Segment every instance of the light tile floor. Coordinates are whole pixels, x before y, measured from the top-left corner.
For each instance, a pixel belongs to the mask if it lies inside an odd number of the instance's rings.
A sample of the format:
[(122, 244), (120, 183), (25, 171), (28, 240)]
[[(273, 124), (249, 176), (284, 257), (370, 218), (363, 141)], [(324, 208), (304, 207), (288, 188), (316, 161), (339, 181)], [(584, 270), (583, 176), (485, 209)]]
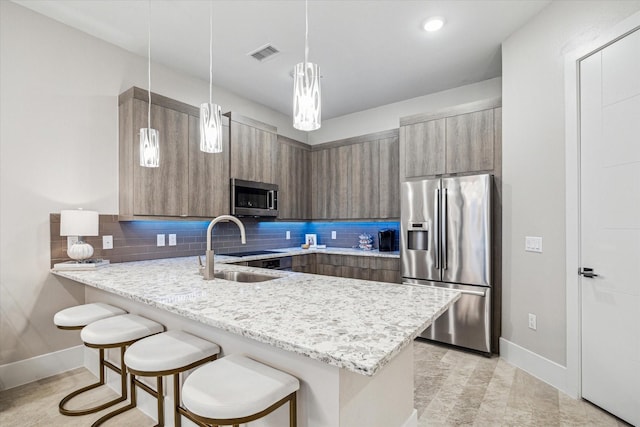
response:
[[(418, 426), (613, 426), (629, 426), (623, 422), (585, 401), (574, 400), (545, 383), (510, 365), (497, 357), (489, 358), (417, 340), (414, 347), (415, 382), (415, 407), (418, 411)], [(0, 427), (59, 426), (88, 426), (111, 408), (95, 414), (78, 417), (67, 417), (59, 414), (57, 405), (60, 399), (71, 391), (94, 381), (95, 377), (83, 367), (75, 370), (9, 390), (0, 392)], [(130, 410), (104, 426), (150, 426), (154, 424), (151, 419), (138, 410)], [(72, 403), (87, 405), (116, 396), (112, 391), (102, 388)]]
[(577, 426), (629, 426), (622, 421), (584, 400), (575, 400), (549, 385), (496, 357), (489, 358), (418, 340), (414, 344), (414, 378), (415, 392), (414, 401), (419, 417), (418, 426)]

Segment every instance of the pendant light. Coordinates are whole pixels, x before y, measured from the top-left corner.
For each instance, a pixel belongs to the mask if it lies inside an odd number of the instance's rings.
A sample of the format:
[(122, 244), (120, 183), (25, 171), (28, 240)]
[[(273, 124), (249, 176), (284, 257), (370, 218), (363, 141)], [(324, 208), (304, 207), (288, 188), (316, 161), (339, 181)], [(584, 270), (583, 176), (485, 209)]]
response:
[(149, 0), (148, 5), (148, 119), (147, 128), (140, 128), (140, 166), (153, 168), (159, 166), (160, 151), (159, 148), (159, 134), (158, 130), (151, 128), (151, 24), (150, 7), (151, 1)]
[(209, 1), (210, 11), (210, 16), (209, 25), (210, 29), (209, 50), (209, 102), (200, 104), (200, 151), (208, 153), (220, 153), (223, 151), (222, 146), (222, 121), (221, 108), (219, 105), (212, 103), (212, 78), (213, 70), (212, 66), (213, 44), (213, 11), (212, 0)]
[(293, 127), (300, 130), (309, 131), (319, 129), (321, 125), (321, 103), (320, 74), (319, 65), (308, 62), (308, 1), (305, 0), (305, 47), (304, 62), (295, 65), (294, 74), (293, 115)]

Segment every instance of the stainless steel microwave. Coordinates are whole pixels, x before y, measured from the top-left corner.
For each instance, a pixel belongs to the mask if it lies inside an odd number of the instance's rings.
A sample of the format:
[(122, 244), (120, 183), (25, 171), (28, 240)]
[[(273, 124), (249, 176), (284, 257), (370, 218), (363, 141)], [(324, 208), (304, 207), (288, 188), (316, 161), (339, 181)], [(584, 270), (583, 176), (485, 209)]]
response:
[(255, 182), (231, 178), (231, 214), (237, 216), (270, 217), (277, 217), (278, 213), (278, 186), (274, 184)]

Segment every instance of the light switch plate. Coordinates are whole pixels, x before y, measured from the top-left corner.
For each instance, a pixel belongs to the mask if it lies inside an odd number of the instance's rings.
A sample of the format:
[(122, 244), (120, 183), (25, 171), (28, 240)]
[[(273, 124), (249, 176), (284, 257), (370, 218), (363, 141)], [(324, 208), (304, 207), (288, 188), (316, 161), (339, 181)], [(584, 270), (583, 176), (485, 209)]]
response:
[(169, 246), (176, 246), (177, 242), (177, 235), (175, 234), (169, 234)]
[(103, 241), (103, 245), (102, 249), (113, 249), (113, 236), (109, 235), (105, 235), (102, 239)]
[(165, 246), (165, 235), (163, 234), (157, 234), (157, 246), (160, 247)]
[(537, 317), (535, 314), (529, 313), (528, 316), (528, 327), (533, 330), (537, 330)]
[(290, 231), (286, 231), (286, 240), (290, 240), (291, 236), (290, 235)]
[(540, 253), (542, 253), (542, 237), (526, 236), (525, 239), (525, 251)]
[(332, 231), (331, 234), (331, 239), (335, 239), (334, 240), (337, 238), (337, 234), (336, 231)]

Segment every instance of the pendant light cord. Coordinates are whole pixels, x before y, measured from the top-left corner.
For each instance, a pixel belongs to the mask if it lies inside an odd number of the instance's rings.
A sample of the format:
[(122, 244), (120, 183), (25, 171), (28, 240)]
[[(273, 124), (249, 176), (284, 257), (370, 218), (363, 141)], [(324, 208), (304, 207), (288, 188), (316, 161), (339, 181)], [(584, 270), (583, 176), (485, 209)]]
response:
[(209, 63), (209, 76), (210, 80), (209, 89), (209, 103), (212, 104), (212, 78), (213, 70), (212, 66), (213, 44), (213, 2), (214, 1), (210, 0), (209, 4), (210, 8), (210, 37), (209, 54), (210, 58)]
[(151, 16), (150, 12), (151, 6), (151, 0), (149, 0), (148, 3), (148, 129), (151, 129), (150, 123), (151, 113), (151, 53)]
[(305, 62), (304, 60), (305, 74), (308, 60), (308, 50), (309, 52), (308, 43), (308, 0), (305, 0)]

